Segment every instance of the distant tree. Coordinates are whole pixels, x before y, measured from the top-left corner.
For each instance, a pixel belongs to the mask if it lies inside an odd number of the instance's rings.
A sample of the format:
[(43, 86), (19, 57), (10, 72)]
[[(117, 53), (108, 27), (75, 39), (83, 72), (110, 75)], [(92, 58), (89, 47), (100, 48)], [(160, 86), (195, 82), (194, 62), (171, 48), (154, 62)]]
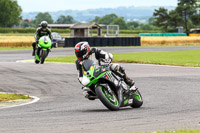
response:
[(36, 25), (32, 22), (26, 21), (22, 21), (24, 22), (20, 23), (20, 26), (24, 28), (31, 27), (36, 27)]
[(197, 12), (197, 10), (200, 6), (200, 5), (196, 4), (198, 3), (196, 2), (200, 0), (178, 0), (178, 4), (175, 10), (172, 10), (168, 12), (167, 9), (163, 8), (159, 8), (157, 11), (156, 9), (153, 16), (154, 18), (154, 22), (152, 23), (156, 26), (162, 27), (165, 31), (167, 31), (169, 27), (170, 31), (174, 31), (177, 26), (184, 26), (186, 32), (189, 33), (189, 29), (195, 25), (199, 25), (200, 23), (200, 16)]
[(198, 14), (194, 16), (193, 15), (192, 20), (194, 25), (200, 25), (200, 14)]
[(22, 11), (21, 7), (18, 4), (16, 0), (0, 0), (0, 26), (3, 27), (11, 27), (15, 24), (18, 24), (20, 20), (20, 15)]
[(154, 30), (154, 26), (150, 24), (140, 24), (139, 28), (141, 29), (139, 30)]
[(54, 23), (53, 22), (53, 20), (51, 16), (48, 12), (44, 12), (46, 13), (38, 13), (36, 17), (35, 18), (34, 23), (37, 25), (41, 23), (42, 21), (46, 21), (50, 24)]
[(155, 11), (153, 14), (154, 18), (154, 25), (160, 27), (161, 27), (165, 30), (163, 31), (167, 31), (169, 25), (168, 24), (169, 17), (168, 10), (164, 8), (160, 8), (157, 10), (156, 8)]
[(96, 16), (94, 20), (90, 21), (92, 22), (99, 23), (99, 19), (100, 21), (101, 17)]
[(26, 27), (30, 27), (30, 23), (26, 21), (25, 21), (21, 23), (21, 27), (26, 28)]
[[(187, 33), (189, 32), (189, 28), (191, 24), (191, 21), (190, 20), (196, 15), (197, 9), (197, 0), (178, 0), (178, 5), (176, 9), (177, 13), (182, 17), (184, 25), (185, 28)], [(195, 20), (196, 19), (192, 20), (195, 21)]]
[(123, 17), (121, 17), (114, 19), (111, 23), (111, 25), (119, 25), (120, 29), (127, 29), (127, 25)]
[(150, 17), (148, 20), (148, 24), (153, 25), (155, 21), (155, 17)]
[(128, 29), (130, 29), (131, 30), (136, 28), (139, 27), (139, 23), (135, 21), (130, 21), (132, 22), (128, 22), (127, 25)]
[(104, 16), (100, 19), (99, 19), (98, 23), (101, 24), (109, 25), (110, 24), (116, 19), (119, 17), (115, 14), (109, 14)]
[(68, 15), (68, 16), (61, 15), (57, 20), (56, 23), (59, 24), (70, 24), (75, 23), (75, 21), (73, 17)]
[(197, 1), (198, 0), (178, 0), (178, 5), (185, 5), (183, 4), (190, 5), (195, 5)]
[(175, 28), (179, 26), (183, 23), (183, 20), (181, 16), (180, 16), (176, 10), (171, 10), (169, 13), (169, 21), (168, 19), (169, 24), (168, 22), (169, 26), (173, 27), (173, 29), (177, 29)]

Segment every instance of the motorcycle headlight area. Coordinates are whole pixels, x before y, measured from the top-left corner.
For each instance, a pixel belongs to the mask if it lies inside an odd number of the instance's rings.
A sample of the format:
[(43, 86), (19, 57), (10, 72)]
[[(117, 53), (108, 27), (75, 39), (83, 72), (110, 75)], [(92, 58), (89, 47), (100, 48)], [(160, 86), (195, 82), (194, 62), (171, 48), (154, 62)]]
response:
[(90, 82), (89, 78), (83, 75), (83, 78), (81, 83), (83, 84), (81, 85), (87, 86)]

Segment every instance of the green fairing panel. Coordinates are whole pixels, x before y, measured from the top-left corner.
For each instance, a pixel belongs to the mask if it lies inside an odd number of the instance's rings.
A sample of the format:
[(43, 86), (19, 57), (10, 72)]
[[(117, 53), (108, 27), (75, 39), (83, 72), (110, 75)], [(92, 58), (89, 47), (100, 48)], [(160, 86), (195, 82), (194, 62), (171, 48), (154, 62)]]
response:
[(43, 48), (42, 50), (47, 51), (47, 48)]
[(99, 76), (95, 78), (91, 81), (91, 80), (93, 77), (93, 75), (90, 79), (91, 82), (87, 85), (88, 87), (92, 85), (92, 84), (96, 84), (100, 78), (106, 74), (108, 72), (105, 72), (99, 75)]
[(128, 99), (127, 98), (124, 102), (124, 106), (125, 105), (128, 103)]
[[(52, 43), (49, 37), (45, 36), (43, 38), (42, 36), (39, 40), (39, 43), (40, 47), (45, 48), (51, 48), (52, 44)], [(45, 42), (46, 39), (46, 44)]]
[(82, 69), (84, 73), (84, 75), (88, 77), (90, 81), (91, 82), (87, 85), (88, 87), (92, 85), (92, 84), (96, 84), (100, 78), (106, 74), (106, 76), (107, 74), (109, 79), (111, 78), (110, 74), (111, 75), (108, 69), (107, 68), (103, 68), (100, 66), (95, 65), (93, 61), (91, 60), (85, 60), (82, 66)]

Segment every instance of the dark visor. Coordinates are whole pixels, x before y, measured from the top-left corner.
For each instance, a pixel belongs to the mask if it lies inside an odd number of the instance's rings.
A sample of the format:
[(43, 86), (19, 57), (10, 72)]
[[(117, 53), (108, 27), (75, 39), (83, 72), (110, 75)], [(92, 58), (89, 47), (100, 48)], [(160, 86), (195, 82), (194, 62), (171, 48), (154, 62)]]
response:
[(77, 58), (83, 58), (83, 55), (86, 54), (86, 51), (76, 51), (75, 53)]

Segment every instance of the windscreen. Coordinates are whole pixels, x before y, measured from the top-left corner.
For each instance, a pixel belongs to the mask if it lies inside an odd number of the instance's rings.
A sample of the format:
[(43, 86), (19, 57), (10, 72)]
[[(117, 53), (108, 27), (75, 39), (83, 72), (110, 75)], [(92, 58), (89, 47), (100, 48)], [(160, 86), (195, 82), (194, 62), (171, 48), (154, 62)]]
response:
[(85, 60), (83, 64), (83, 67), (85, 71), (91, 70), (89, 69), (91, 68), (89, 67), (94, 66), (94, 61), (90, 60)]

